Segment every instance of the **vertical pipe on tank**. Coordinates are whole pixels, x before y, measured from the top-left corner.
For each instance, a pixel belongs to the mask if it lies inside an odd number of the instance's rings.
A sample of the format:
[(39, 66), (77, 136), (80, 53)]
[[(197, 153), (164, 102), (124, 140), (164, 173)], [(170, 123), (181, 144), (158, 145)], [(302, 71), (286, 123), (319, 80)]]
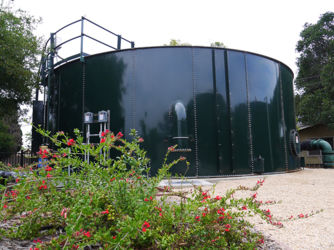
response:
[(227, 108), (227, 115), (229, 118), (229, 138), (228, 138), (230, 145), (231, 151), (230, 158), (231, 156), (230, 163), (231, 163), (230, 168), (230, 172), (233, 173), (234, 167), (234, 157), (232, 152), (233, 152), (232, 130), (232, 123), (231, 108), (231, 104), (230, 100), (231, 96), (229, 79), (228, 57), (227, 52), (225, 49), (224, 54), (225, 73), (226, 90)]
[(84, 128), (85, 130), (84, 123), (85, 103), (85, 95), (86, 75), (85, 62), (83, 54), (83, 48), (84, 30), (84, 17), (81, 17), (81, 35), (80, 54), (80, 61), (82, 64), (82, 133), (84, 133)]
[(252, 127), (251, 106), (250, 108), (250, 105), (249, 88), (248, 77), (247, 62), (246, 55), (247, 54), (243, 53), (244, 58), (245, 70), (246, 91), (247, 105), (247, 109), (248, 127), (248, 133), (249, 151), (249, 162), (251, 166), (251, 171), (253, 174), (254, 170), (253, 149)]
[(212, 49), (212, 64), (213, 84), (214, 101), (215, 113), (215, 118), (214, 120), (215, 124), (215, 128), (216, 134), (215, 143), (217, 159), (217, 174), (219, 174), (222, 167), (222, 157), (220, 148), (221, 146), (220, 140), (222, 135), (221, 136), (221, 131), (218, 125), (220, 120), (218, 108), (219, 110), (219, 108), (217, 100), (217, 96), (216, 75), (215, 55), (215, 49)]
[(283, 92), (282, 81), (282, 73), (280, 65), (278, 65), (279, 68), (277, 73), (278, 73), (280, 81), (279, 83), (280, 85), (280, 95), (281, 109), (282, 113), (281, 111), (282, 118), (281, 116), (282, 121), (283, 131), (284, 151), (285, 155), (285, 167), (287, 172), (288, 170), (288, 157), (287, 142), (286, 133), (287, 135), (286, 126), (284, 112)]
[(84, 127), (84, 122), (85, 106), (85, 96), (86, 80), (86, 65), (84, 61), (82, 63), (82, 133), (84, 133), (85, 125)]
[(195, 147), (195, 164), (196, 174), (194, 175), (198, 176), (199, 174), (199, 166), (198, 151), (198, 147), (197, 120), (197, 115), (196, 96), (196, 79), (195, 68), (195, 64), (194, 48), (191, 49), (192, 53), (192, 74), (193, 92), (193, 102), (194, 122), (194, 129)]

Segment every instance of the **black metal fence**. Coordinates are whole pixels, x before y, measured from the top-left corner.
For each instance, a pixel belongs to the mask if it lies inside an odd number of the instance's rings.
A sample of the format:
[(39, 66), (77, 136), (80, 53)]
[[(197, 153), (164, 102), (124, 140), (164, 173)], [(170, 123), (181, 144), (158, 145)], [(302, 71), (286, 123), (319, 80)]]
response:
[(31, 164), (36, 161), (36, 156), (32, 155), (30, 150), (24, 151), (22, 150), (16, 153), (4, 152), (0, 152), (0, 161), (4, 164), (9, 167), (13, 166), (14, 167), (18, 166), (25, 167)]

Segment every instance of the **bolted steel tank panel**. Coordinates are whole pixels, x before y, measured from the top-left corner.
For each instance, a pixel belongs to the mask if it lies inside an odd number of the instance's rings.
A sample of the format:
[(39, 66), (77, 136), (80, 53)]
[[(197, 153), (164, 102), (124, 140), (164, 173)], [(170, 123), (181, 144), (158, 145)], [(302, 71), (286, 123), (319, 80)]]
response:
[(228, 49), (205, 47), (166, 47), (141, 48), (115, 51), (86, 57), (84, 61), (73, 61), (60, 66), (54, 72), (54, 76), (51, 80), (48, 96), (48, 128), (54, 131), (62, 130), (70, 133), (74, 128), (78, 128), (84, 132), (83, 119), (84, 112), (97, 112), (101, 110), (111, 110), (111, 129), (116, 132), (120, 131), (127, 135), (133, 127), (145, 139), (143, 144), (151, 161), (151, 169), (153, 176), (161, 165), (168, 147), (177, 144), (177, 149), (170, 154), (171, 159), (185, 156), (191, 164), (188, 170), (182, 165), (172, 168), (173, 174), (185, 174), (189, 176), (210, 176), (248, 174), (263, 172), (277, 172), (299, 169), (299, 159), (290, 148), (291, 134), (296, 129), (294, 109), (293, 88), (293, 73), (287, 66), (276, 60), (253, 53)]

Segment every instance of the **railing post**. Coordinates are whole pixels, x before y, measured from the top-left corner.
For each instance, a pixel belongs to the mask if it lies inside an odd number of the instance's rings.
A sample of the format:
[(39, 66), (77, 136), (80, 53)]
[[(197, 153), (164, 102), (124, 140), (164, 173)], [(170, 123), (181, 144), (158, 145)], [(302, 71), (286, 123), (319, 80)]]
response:
[(55, 52), (54, 54), (55, 50), (54, 52), (55, 44), (55, 35), (56, 34), (52, 33), (50, 35), (50, 55), (48, 69), (50, 69), (48, 70), (53, 69), (54, 63), (54, 58)]
[(122, 39), (121, 35), (117, 35), (118, 38), (117, 43), (117, 49), (120, 50), (121, 48), (121, 39)]
[(83, 51), (83, 46), (84, 30), (84, 17), (82, 17), (81, 20), (81, 40), (80, 55), (80, 61), (83, 62), (84, 62)]
[[(44, 117), (45, 121), (45, 128), (47, 131), (48, 127), (49, 123), (48, 124), (48, 119), (45, 118), (48, 116), (49, 108), (50, 103), (49, 102), (50, 98), (51, 80), (53, 72), (54, 66), (54, 60), (55, 50), (54, 52), (55, 44), (55, 33), (51, 33), (50, 36), (50, 53), (48, 69), (48, 82), (47, 93), (47, 97), (45, 105)], [(43, 143), (46, 143), (46, 137), (43, 137)]]
[(134, 48), (135, 47), (135, 43), (133, 42), (131, 42), (131, 48)]
[(24, 161), (24, 152), (25, 151), (21, 150), (21, 154), (20, 157), (21, 155), (20, 160), (20, 166), (23, 167)]

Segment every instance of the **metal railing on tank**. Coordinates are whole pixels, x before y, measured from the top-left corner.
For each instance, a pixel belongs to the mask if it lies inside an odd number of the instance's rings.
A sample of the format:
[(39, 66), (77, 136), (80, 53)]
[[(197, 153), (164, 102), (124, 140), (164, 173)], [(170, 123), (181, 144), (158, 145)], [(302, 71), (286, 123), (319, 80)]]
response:
[[(60, 65), (73, 60), (80, 58), (80, 62), (84, 62), (84, 59), (88, 54), (84, 52), (84, 37), (103, 45), (113, 50), (120, 50), (122, 47), (122, 42), (127, 42), (130, 46), (130, 48), (134, 48), (135, 44), (134, 42), (124, 38), (120, 35), (113, 32), (90, 20), (84, 17), (66, 25), (55, 32), (50, 34), (50, 38), (47, 40), (43, 49), (43, 57), (42, 55), (39, 71), (41, 79), (40, 84), (46, 87), (47, 83), (46, 80), (51, 70)], [(85, 33), (85, 21), (93, 25), (101, 30), (106, 32), (116, 37), (117, 37), (117, 43), (115, 47), (111, 44), (97, 39)], [(64, 30), (78, 23), (81, 23), (81, 28), (80, 35), (75, 36), (70, 38), (63, 42), (56, 44), (56, 36), (59, 32)], [(65, 58), (61, 58), (58, 53), (62, 46), (77, 39), (80, 39), (80, 53), (69, 56)], [(58, 63), (54, 63), (54, 59), (57, 57), (61, 59)], [(36, 93), (36, 101), (38, 98), (38, 90)]]
[[(53, 74), (56, 67), (71, 61), (79, 59), (82, 62), (83, 72), (85, 72), (85, 57), (90, 55), (86, 53), (87, 46), (84, 42), (84, 37), (95, 43), (101, 44), (103, 48), (107, 48), (113, 50), (119, 50), (123, 47), (128, 48), (134, 48), (135, 44), (134, 42), (124, 38), (120, 35), (113, 32), (90, 20), (82, 16), (81, 19), (77, 20), (66, 25), (59, 29), (55, 32), (50, 34), (50, 36), (43, 47), (42, 56), (38, 72), (40, 77), (36, 91), (35, 99), (36, 103), (39, 103), (39, 91), (42, 87), (43, 94), (42, 123), (33, 121), (34, 126), (42, 126), (43, 129), (48, 129), (47, 113), (49, 109), (48, 94), (47, 94), (50, 89)], [(70, 48), (69, 56), (64, 56), (64, 59), (59, 55), (61, 50), (64, 50), (63, 46), (73, 41), (80, 39), (80, 53), (73, 53), (77, 47)], [(58, 44), (57, 45), (56, 37), (58, 33), (65, 30), (68, 31), (72, 29), (69, 27), (78, 28), (78, 35), (74, 36), (70, 33), (70, 38)], [(96, 29), (101, 33), (105, 35), (110, 35), (107, 42), (105, 39), (98, 39), (88, 34), (87, 30), (88, 24)], [(46, 139), (43, 136), (42, 142), (43, 144), (47, 143)], [(80, 28), (75, 26), (75, 25), (80, 26)], [(84, 82), (85, 77), (83, 77)]]

